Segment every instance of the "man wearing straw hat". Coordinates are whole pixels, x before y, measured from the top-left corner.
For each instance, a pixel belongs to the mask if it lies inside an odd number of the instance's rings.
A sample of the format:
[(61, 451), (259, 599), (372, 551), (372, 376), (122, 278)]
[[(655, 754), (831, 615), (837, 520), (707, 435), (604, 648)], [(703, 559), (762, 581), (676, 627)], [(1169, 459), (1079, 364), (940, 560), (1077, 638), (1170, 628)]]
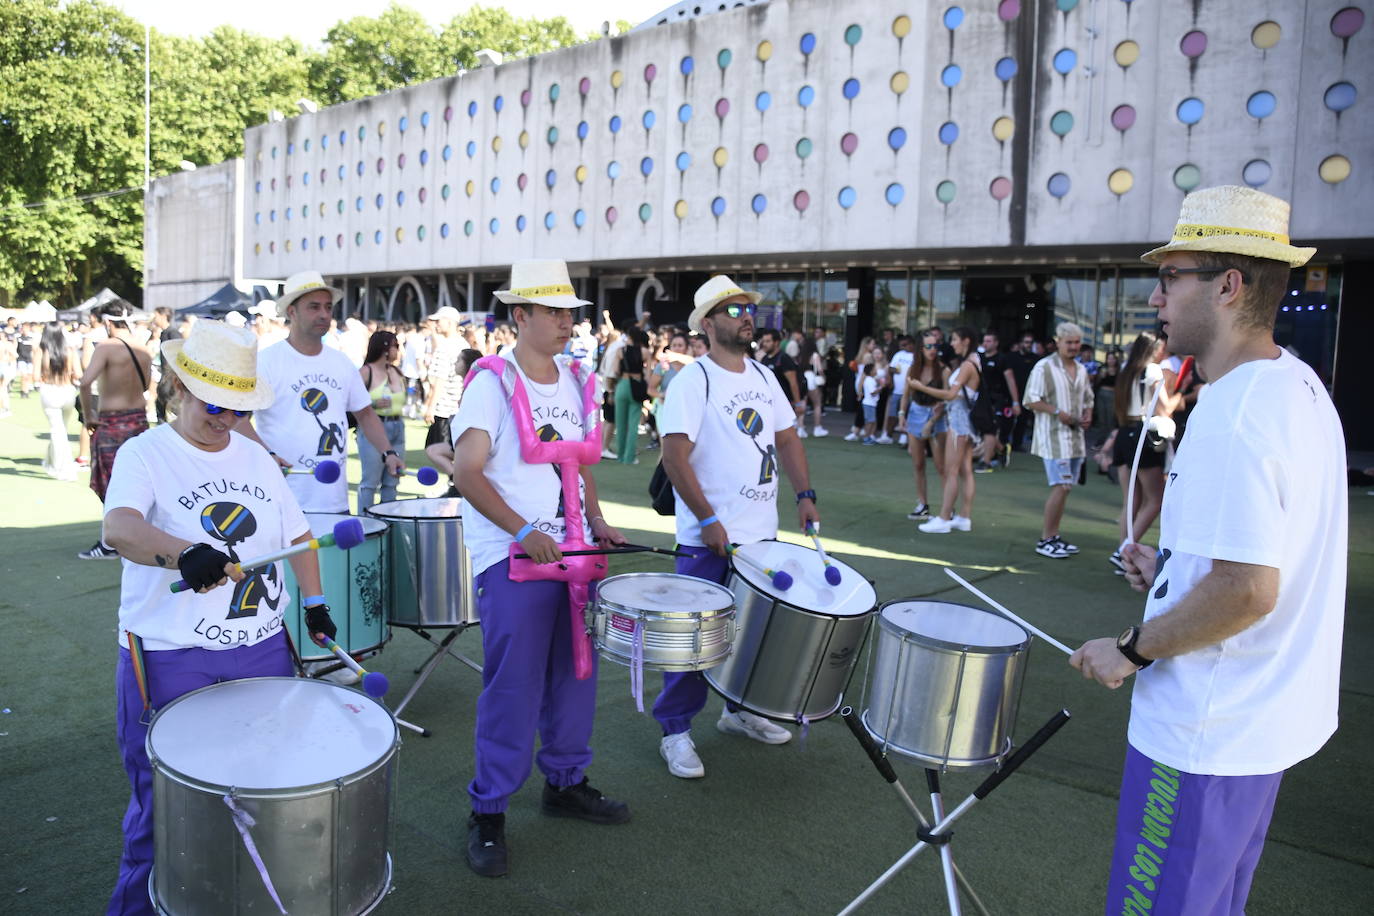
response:
[[(474, 777), (467, 788), (472, 802), (466, 857), (474, 873), (495, 878), (509, 871), (504, 826), (507, 803), (529, 775), (537, 730), (542, 744), (535, 759), (546, 780), (541, 804), (545, 815), (577, 818), (600, 824), (619, 824), (630, 820), (627, 805), (607, 798), (587, 783), (596, 689), (594, 659), (589, 677), (578, 679), (574, 669), (568, 585), (561, 581), (511, 581), (513, 545), (537, 563), (552, 564), (563, 558), (558, 546), (566, 531), (563, 486), (557, 465), (526, 463), (519, 423), (541, 442), (581, 442), (595, 431), (595, 410), (584, 411), (584, 386), (567, 359), (559, 359), (572, 333), (573, 309), (590, 304), (576, 296), (563, 260), (530, 260), (513, 264), (509, 289), (495, 293), (510, 308), (518, 329), (517, 344), (500, 369), (494, 356), (469, 373), (462, 403), (450, 424), (455, 449), (454, 478), (465, 499), (464, 534), (474, 576), (484, 652), (483, 689), (477, 701)], [(588, 523), (581, 526), (602, 543), (623, 543), (625, 538), (602, 518), (591, 468), (581, 467), (582, 502)], [(524, 388), (529, 406), (504, 386), (507, 380)], [(516, 410), (529, 410), (529, 418), (516, 418)]]
[[(674, 379), (659, 416), (664, 468), (675, 490), (678, 549), (693, 556), (676, 560), (676, 572), (724, 584), (729, 573), (728, 544), (751, 543), (777, 537), (778, 468), (782, 468), (795, 489), (800, 527), (819, 520), (804, 449), (795, 427), (796, 413), (775, 375), (750, 357), (759, 292), (743, 290), (727, 276), (717, 275), (696, 290), (689, 330), (707, 334), (710, 352)], [(689, 733), (692, 719), (705, 707), (708, 686), (701, 672), (667, 672), (652, 711), (663, 732), (659, 750), (672, 774), (681, 778), (700, 778), (706, 772)], [(726, 702), (716, 729), (767, 744), (784, 744), (793, 736), (787, 729)]]
[(1158, 554), (1133, 543), (1122, 550), (1131, 586), (1148, 593), (1143, 623), (1116, 637), (1087, 641), (1070, 660), (1086, 676), (1114, 689), (1136, 672), (1106, 913), (1243, 913), (1283, 771), (1319, 750), (1336, 728), (1347, 554), (1347, 513), (1343, 430), (1328, 393), (1312, 369), (1273, 342), (1277, 306), (1288, 292), (1289, 269), (1306, 264), (1315, 250), (1288, 244), (1289, 203), (1247, 187), (1216, 187), (1187, 196), (1171, 242), (1142, 256), (1160, 270), (1151, 299), (1174, 352), (1194, 354), (1208, 390), (1195, 409), (1165, 484)]

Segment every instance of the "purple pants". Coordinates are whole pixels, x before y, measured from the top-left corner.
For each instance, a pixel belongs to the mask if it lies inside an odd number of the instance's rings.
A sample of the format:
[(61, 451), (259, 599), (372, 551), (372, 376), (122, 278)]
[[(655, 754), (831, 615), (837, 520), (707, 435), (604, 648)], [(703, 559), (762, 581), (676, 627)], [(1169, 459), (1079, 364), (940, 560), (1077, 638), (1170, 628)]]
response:
[(1114, 853), (1105, 911), (1108, 916), (1131, 916), (1135, 914), (1203, 916), (1242, 916), (1283, 773), (1251, 776), (1220, 776), (1188, 774), (1154, 762), (1129, 745), (1122, 780)]
[(553, 581), (513, 582), (508, 579), (509, 560), (504, 560), (477, 574), (476, 581), (484, 656), (483, 689), (477, 701), (475, 737), (475, 775), (468, 788), (475, 813), (505, 812), (509, 797), (519, 789), (530, 773), (536, 729), (541, 741), (536, 763), (549, 782), (560, 788), (580, 783), (593, 756), (589, 745), (595, 713), (596, 671), (585, 681), (574, 676), (567, 584)]
[[(701, 671), (685, 672), (665, 672), (663, 676), (663, 689), (653, 705), (653, 717), (660, 723), (665, 736), (689, 731), (692, 718), (705, 707), (709, 688)], [(730, 565), (728, 558), (717, 556), (705, 547), (678, 545), (677, 550), (692, 554), (690, 558), (676, 558), (675, 569), (678, 574), (694, 576), (723, 585), (729, 575)], [(726, 707), (734, 712), (739, 707), (727, 701)]]
[[(131, 798), (123, 820), (124, 844), (118, 880), (108, 907), (107, 914), (154, 914), (147, 886), (154, 856), (152, 770), (146, 751), (148, 725), (129, 650), (121, 646), (116, 670), (117, 738), (123, 762), (131, 784)], [(290, 676), (294, 671), (283, 630), (255, 645), (219, 651), (195, 648), (143, 652), (152, 708), (154, 712), (185, 693), (220, 682), (259, 676)]]

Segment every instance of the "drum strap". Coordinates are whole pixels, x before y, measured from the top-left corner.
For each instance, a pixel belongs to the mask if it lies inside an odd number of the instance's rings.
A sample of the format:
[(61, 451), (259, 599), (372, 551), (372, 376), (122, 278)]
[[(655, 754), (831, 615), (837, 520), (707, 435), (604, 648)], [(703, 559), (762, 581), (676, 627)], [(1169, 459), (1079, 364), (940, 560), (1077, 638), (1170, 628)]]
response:
[(630, 670), (631, 676), (631, 694), (636, 703), (637, 712), (644, 713), (643, 690), (644, 638), (644, 628), (642, 620), (636, 619), (634, 623), (634, 632), (632, 645)]
[(255, 819), (237, 804), (231, 795), (223, 795), (222, 799), (230, 811), (235, 826), (240, 834), (245, 847), (266, 889), (282, 915), (287, 916), (287, 912), (271, 880), (264, 862), (248, 829), (256, 825)]
[(151, 699), (143, 650), (143, 644), (141, 638), (132, 632), (126, 631), (128, 645), (135, 679), (143, 704), (143, 712), (140, 718), (140, 724), (147, 725), (151, 723)]

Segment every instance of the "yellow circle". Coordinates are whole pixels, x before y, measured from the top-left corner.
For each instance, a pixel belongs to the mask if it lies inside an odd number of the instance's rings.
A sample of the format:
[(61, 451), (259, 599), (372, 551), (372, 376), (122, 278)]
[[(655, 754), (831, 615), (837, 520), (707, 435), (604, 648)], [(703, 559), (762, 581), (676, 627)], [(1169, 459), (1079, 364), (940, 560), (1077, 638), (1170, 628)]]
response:
[(996, 119), (992, 127), (992, 131), (994, 138), (1000, 142), (1004, 142), (1010, 139), (1014, 133), (1014, 122), (1012, 118), (1004, 116)]
[(613, 89), (618, 89), (623, 85), (624, 75), (621, 70), (614, 70), (610, 77), (610, 84)]
[(578, 184), (584, 183), (588, 175), (588, 168), (584, 165), (578, 165), (575, 171), (574, 176)]
[(380, 121), (377, 126), (377, 132), (379, 137), (385, 134), (386, 130), (386, 121)]
[(263, 158), (263, 154), (261, 150), (258, 150), (256, 154), (256, 161), (261, 162)]
[(319, 215), (323, 218), (326, 214), (326, 210), (325, 206), (322, 202), (318, 207)]
[(901, 95), (909, 88), (910, 82), (909, 75), (904, 71), (898, 71), (891, 76), (890, 85), (892, 91), (896, 94)]
[(900, 15), (894, 19), (892, 26), (892, 31), (895, 37), (902, 38), (906, 37), (910, 33), (911, 27), (911, 21), (909, 17), (905, 15)]
[(1319, 174), (1322, 180), (1330, 184), (1337, 184), (1345, 180), (1350, 176), (1352, 168), (1350, 161), (1344, 155), (1332, 155), (1322, 161), (1319, 168)]
[(501, 136), (497, 135), (492, 137), (491, 147), (494, 152), (499, 153), (502, 145), (502, 141)]
[(472, 197), (475, 191), (475, 185), (472, 180), (468, 180), (465, 184), (465, 193), (467, 197)]
[(1256, 25), (1252, 32), (1251, 39), (1254, 46), (1259, 49), (1266, 50), (1275, 46), (1282, 37), (1282, 30), (1278, 23), (1266, 20)]
[(287, 240), (284, 245), (285, 251), (290, 252), (292, 249), (292, 242), (289, 240)]
[(685, 219), (688, 213), (688, 203), (684, 200), (678, 200), (674, 206), (674, 215), (680, 220)]
[(262, 247), (260, 243), (256, 243), (254, 247), (254, 251), (255, 255), (261, 255)]
[(403, 241), (404, 235), (404, 230), (398, 227), (395, 231), (395, 238), (398, 243)]
[(771, 41), (765, 40), (759, 43), (756, 53), (758, 60), (762, 62), (766, 62), (771, 58), (773, 51), (773, 47)]
[(1118, 196), (1123, 195), (1132, 189), (1134, 181), (1133, 175), (1128, 169), (1117, 169), (1112, 172), (1109, 177), (1108, 182), (1109, 189)]
[(1140, 53), (1140, 47), (1135, 41), (1129, 40), (1125, 40), (1118, 44), (1115, 49), (1114, 56), (1116, 63), (1123, 68), (1127, 68), (1133, 64), (1139, 59)]
[(713, 161), (717, 168), (723, 168), (726, 164), (728, 160), (728, 153), (725, 147), (718, 147), (713, 154)]
[(522, 150), (528, 148), (529, 138), (528, 131), (522, 130), (518, 138), (518, 144)]

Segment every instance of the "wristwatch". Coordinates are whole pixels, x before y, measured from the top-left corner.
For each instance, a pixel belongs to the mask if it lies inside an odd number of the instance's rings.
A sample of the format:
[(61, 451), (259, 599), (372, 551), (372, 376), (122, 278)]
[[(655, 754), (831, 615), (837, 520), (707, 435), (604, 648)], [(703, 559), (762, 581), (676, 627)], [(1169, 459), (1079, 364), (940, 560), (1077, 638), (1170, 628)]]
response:
[(397, 451), (390, 449), (384, 452), (384, 457), (399, 457)]
[(796, 500), (798, 504), (805, 499), (810, 499), (813, 503), (817, 502), (817, 497), (815, 489), (808, 489), (796, 493)]
[(1117, 649), (1130, 661), (1140, 669), (1144, 669), (1153, 663), (1154, 659), (1145, 658), (1136, 651), (1136, 646), (1140, 633), (1140, 626), (1131, 626), (1121, 633), (1116, 642)]

